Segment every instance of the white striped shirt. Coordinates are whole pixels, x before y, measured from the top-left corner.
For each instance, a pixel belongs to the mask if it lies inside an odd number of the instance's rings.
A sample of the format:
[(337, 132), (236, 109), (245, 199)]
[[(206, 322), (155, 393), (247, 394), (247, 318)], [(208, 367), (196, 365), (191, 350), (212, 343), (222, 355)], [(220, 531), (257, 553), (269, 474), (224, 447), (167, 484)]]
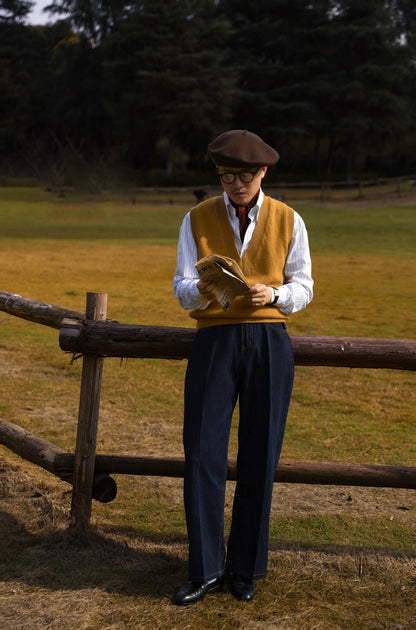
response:
[[(303, 220), (298, 213), (294, 210), (294, 228), (284, 269), (284, 284), (279, 287), (279, 298), (276, 306), (285, 314), (293, 313), (306, 307), (313, 297), (313, 281), (311, 275), (311, 262), (307, 232)], [(173, 281), (174, 294), (184, 309), (202, 309), (208, 307), (209, 301), (200, 294), (196, 285), (199, 280), (195, 265), (198, 259), (198, 249), (193, 237), (189, 211), (183, 220), (180, 230), (177, 253), (177, 266)], [(257, 223), (264, 197), (261, 188), (257, 203), (249, 212), (250, 223), (247, 229), (243, 242), (241, 242), (239, 230), (239, 220), (231, 203), (224, 191), (224, 200), (236, 245), (242, 258), (248, 246)]]

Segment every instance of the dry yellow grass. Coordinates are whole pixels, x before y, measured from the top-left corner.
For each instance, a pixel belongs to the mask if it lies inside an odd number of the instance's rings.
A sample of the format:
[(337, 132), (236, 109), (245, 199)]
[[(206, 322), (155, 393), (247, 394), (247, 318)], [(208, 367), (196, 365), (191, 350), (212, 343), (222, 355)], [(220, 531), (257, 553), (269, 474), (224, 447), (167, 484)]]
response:
[(55, 484), (26, 465), (2, 466), (0, 473), (0, 494), (1, 498), (0, 529), (3, 541), (7, 534), (8, 549), (0, 548), (0, 617), (4, 630), (64, 629), (82, 628), (86, 630), (117, 629), (164, 629), (191, 628), (284, 630), (381, 629), (414, 629), (415, 562), (416, 553), (359, 546), (271, 542), (269, 577), (259, 585), (258, 599), (246, 606), (239, 604), (227, 592), (208, 597), (200, 606), (180, 610), (171, 603), (172, 591), (180, 585), (186, 575), (186, 541), (183, 535), (170, 540), (148, 536), (112, 524), (111, 520), (100, 519), (86, 546), (74, 540), (66, 533), (67, 503), (60, 496)]
[[(69, 486), (0, 447), (0, 623), (5, 630), (156, 628), (298, 630), (326, 629), (391, 630), (416, 628), (415, 608), (416, 583), (414, 530), (416, 499), (414, 491), (282, 485), (275, 489), (269, 577), (259, 585), (259, 597), (249, 606), (241, 606), (226, 593), (208, 597), (200, 607), (183, 610), (171, 605), (171, 596), (186, 578), (186, 541), (180, 480), (117, 477), (119, 492), (114, 503), (93, 506), (94, 531), (87, 546), (78, 544), (68, 536)], [(0, 249), (1, 290), (83, 311), (86, 291), (106, 292), (109, 296), (108, 315), (125, 323), (179, 326), (193, 326), (187, 314), (181, 311), (172, 294), (171, 279), (175, 263), (175, 246), (128, 242), (37, 239), (25, 241), (4, 240)], [(414, 429), (415, 374), (394, 371), (354, 370), (329, 368), (299, 368), (283, 453), (285, 460), (338, 461), (416, 465), (416, 449)], [(309, 309), (291, 318), (291, 334), (399, 337), (414, 337), (415, 320), (413, 279), (416, 271), (416, 258), (408, 255), (405, 264), (384, 252), (324, 253), (314, 254), (315, 298)], [(81, 365), (59, 350), (57, 332), (0, 313), (0, 415), (67, 449), (74, 449)], [(99, 452), (181, 456), (182, 391), (185, 362), (142, 360), (124, 362), (105, 360), (98, 442)], [(227, 490), (226, 514), (229, 518), (233, 486)], [(235, 456), (236, 438), (231, 439), (231, 456)]]

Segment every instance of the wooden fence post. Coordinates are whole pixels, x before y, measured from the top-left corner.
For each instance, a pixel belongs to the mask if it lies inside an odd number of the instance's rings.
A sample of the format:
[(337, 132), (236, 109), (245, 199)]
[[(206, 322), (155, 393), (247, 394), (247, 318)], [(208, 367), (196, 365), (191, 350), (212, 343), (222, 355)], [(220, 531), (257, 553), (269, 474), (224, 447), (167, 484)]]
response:
[[(73, 486), (70, 523), (70, 530), (76, 535), (81, 535), (86, 532), (90, 521), (96, 445), (99, 411), (102, 373), (104, 360), (101, 356), (84, 355), (83, 360), (75, 456)], [(87, 293), (86, 312), (86, 321), (93, 321), (105, 320), (107, 313), (107, 294), (93, 293)]]

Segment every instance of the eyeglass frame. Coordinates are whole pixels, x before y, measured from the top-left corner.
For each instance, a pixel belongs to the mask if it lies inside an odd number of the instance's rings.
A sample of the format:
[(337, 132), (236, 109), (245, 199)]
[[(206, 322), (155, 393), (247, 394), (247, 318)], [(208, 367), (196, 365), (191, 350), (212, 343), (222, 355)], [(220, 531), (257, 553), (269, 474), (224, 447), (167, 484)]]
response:
[[(241, 169), (243, 170), (232, 172), (234, 171), (229, 171), (225, 170), (224, 172), (219, 172), (218, 167), (217, 170), (218, 174), (222, 182), (226, 184), (232, 184), (235, 180), (238, 175), (241, 182), (246, 184), (251, 182), (260, 172), (262, 167), (258, 167), (255, 171), (251, 170), (247, 170)], [(224, 175), (233, 177), (230, 181), (224, 181)], [(245, 174), (244, 178), (240, 177), (243, 173)], [(249, 176), (248, 178), (245, 176)]]

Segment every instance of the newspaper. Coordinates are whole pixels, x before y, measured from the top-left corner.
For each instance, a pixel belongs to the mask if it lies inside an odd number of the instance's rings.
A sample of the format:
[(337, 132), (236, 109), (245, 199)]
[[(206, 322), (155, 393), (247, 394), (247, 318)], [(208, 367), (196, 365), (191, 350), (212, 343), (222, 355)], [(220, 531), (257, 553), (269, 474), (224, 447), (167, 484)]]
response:
[(215, 254), (211, 254), (201, 259), (194, 264), (201, 279), (205, 282), (215, 282), (214, 295), (224, 311), (228, 310), (236, 296), (246, 294), (250, 286), (240, 267), (234, 259), (224, 256)]

